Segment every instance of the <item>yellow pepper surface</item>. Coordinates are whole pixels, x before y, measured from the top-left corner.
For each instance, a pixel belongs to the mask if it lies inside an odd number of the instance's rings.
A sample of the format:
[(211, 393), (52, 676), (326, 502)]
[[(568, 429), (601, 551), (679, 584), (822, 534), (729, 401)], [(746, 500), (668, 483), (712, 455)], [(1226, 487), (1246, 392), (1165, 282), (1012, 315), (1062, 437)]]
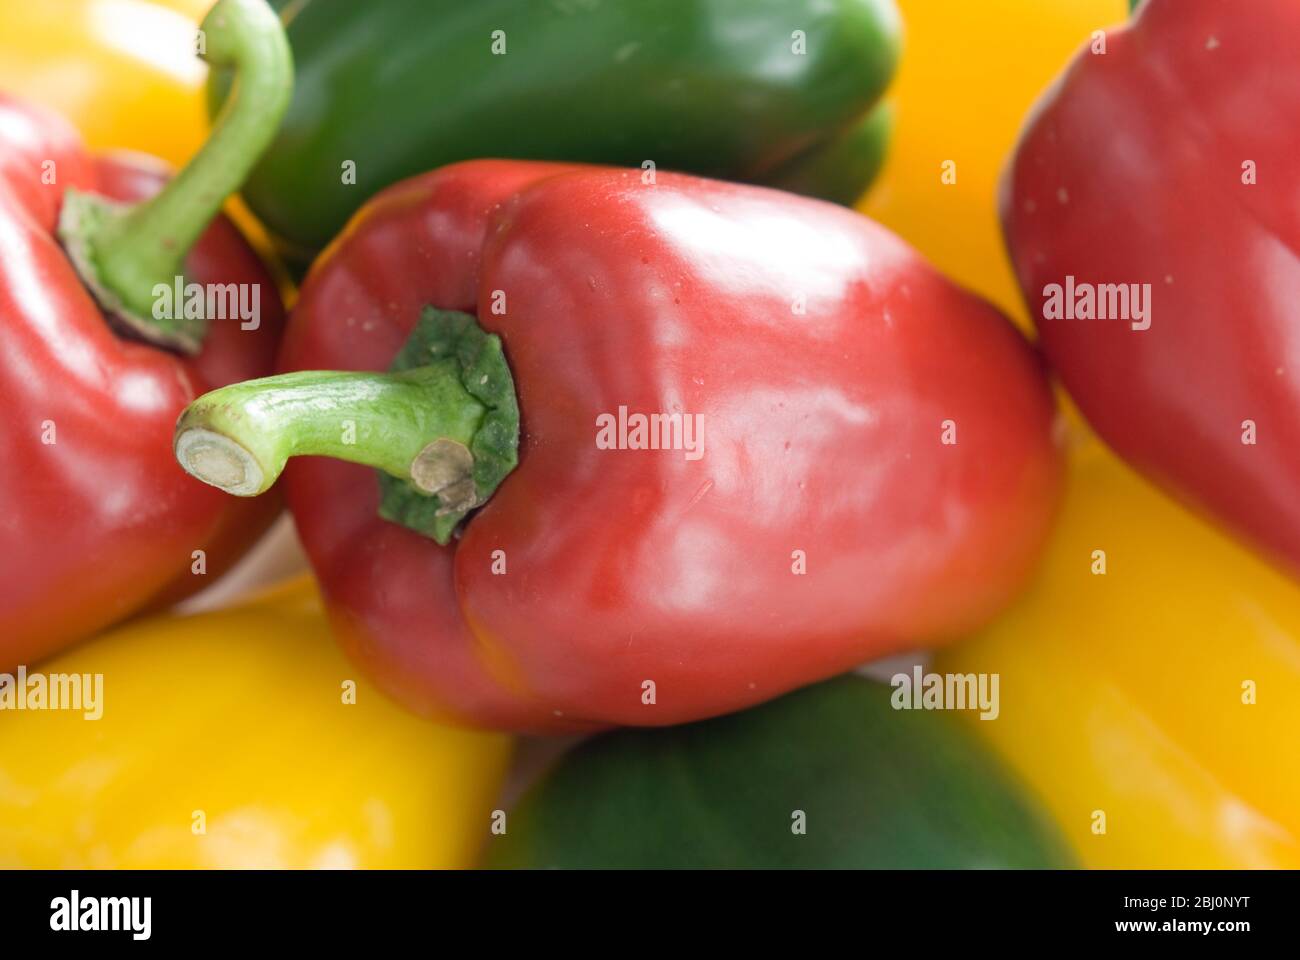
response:
[(858, 208), (914, 244), (944, 273), (994, 302), (1025, 327), (1026, 314), (1001, 238), (997, 200), (999, 176), (1033, 104), (1095, 30), (1123, 23), (1128, 17), (1127, 0), (897, 0), (904, 23), (904, 54), (888, 97), (894, 108), (894, 127), (882, 174)]
[(203, 92), (207, 68), (196, 55), (196, 27), (213, 0), (13, 0), (0, 9), (0, 90), (57, 110), (78, 129), (92, 150), (127, 149), (149, 153), (180, 167), (202, 144), (208, 128)]
[(406, 713), (361, 679), (332, 642), (314, 587), (305, 580), (249, 604), (220, 612), (140, 621), (32, 669), (42, 675), (102, 674), (101, 719), (86, 719), (84, 710), (30, 709), (0, 709), (0, 868), (154, 868), (469, 867), (490, 832), (493, 809), (509, 762), (510, 740), (502, 735), (447, 728)]
[(1000, 674), (1000, 715), (993, 720), (970, 719), (975, 729), (1002, 753), (1046, 802), (1087, 866), (1101, 868), (1201, 868), (1300, 867), (1300, 618), (1300, 586), (1156, 490), (1091, 439), (1079, 439), (1062, 517), (1035, 585), (1012, 610), (974, 640), (939, 654), (935, 670)]
[[(1000, 673), (1000, 716), (971, 722), (1017, 769), (1053, 810), (1086, 864), (1095, 868), (1300, 866), (1300, 754), (1291, 743), (1300, 724), (1300, 587), (1151, 487), (1116, 459), (1075, 419), (1067, 502), (1037, 582), (1015, 608), (978, 637), (939, 654), (936, 670)], [(1005, 253), (998, 216), (999, 179), (1032, 106), (1094, 31), (1125, 22), (1129, 15), (1126, 0), (900, 0), (907, 49), (890, 94), (896, 126), (882, 175), (858, 207), (903, 236), (957, 281), (989, 298), (1028, 329), (1027, 313)]]

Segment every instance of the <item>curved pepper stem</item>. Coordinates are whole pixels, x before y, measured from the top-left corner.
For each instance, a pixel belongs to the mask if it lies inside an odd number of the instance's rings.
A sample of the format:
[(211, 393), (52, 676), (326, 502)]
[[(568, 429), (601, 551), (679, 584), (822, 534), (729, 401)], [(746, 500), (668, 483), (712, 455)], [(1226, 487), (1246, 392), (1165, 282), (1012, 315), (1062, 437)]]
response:
[(271, 141), (291, 100), (293, 80), (292, 54), (279, 19), (264, 0), (219, 0), (202, 22), (199, 35), (201, 56), (213, 65), (236, 68), (236, 85), (205, 144), (187, 165), (153, 198), (134, 205), (118, 204), (98, 196), (70, 190), (65, 195), (58, 233), (77, 269), (102, 306), (148, 341), (192, 353), (200, 349), (208, 318), (159, 317), (154, 308), (158, 284), (171, 288), (183, 271), (184, 261), (227, 197), (236, 192)]
[(304, 371), (242, 382), (208, 392), (188, 406), (179, 421), (174, 445), (179, 462), (193, 475), (236, 496), (255, 496), (269, 489), (281, 473), (289, 457), (300, 455), (326, 456), (371, 466), (435, 492), (439, 488), (429, 482), (431, 447), (443, 451), (449, 443), (465, 451), (464, 460), (469, 462), (468, 445), (482, 420), (485, 409), (462, 388), (453, 363), (446, 361), (403, 373), (365, 373), (330, 371)]
[(471, 315), (428, 309), (388, 373), (324, 371), (295, 372), (226, 386), (199, 397), (180, 414), (173, 445), (178, 462), (193, 476), (236, 496), (255, 496), (271, 488), (290, 456), (326, 456), (376, 468), (381, 473), (381, 515), (445, 544), (466, 512), (484, 503), (517, 462), (519, 416), (513, 381), (498, 338), (481, 331)]

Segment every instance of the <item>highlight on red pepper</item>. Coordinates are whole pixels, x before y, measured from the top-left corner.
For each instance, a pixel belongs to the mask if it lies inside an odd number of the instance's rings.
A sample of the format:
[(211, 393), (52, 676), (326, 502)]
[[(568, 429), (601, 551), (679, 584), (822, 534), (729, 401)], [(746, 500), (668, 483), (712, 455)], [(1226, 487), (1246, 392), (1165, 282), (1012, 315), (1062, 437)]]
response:
[(176, 454), (196, 477), (239, 496), (260, 494), (284, 471), (288, 501), (344, 646), (384, 690), (417, 711), (487, 726), (537, 731), (677, 723), (737, 710), (899, 649), (951, 640), (997, 613), (1029, 576), (1056, 508), (1061, 471), (1053, 400), (1035, 355), (1002, 314), (947, 281), (887, 230), (844, 208), (771, 190), (670, 174), (516, 161), (470, 161), (397, 184), (370, 202), (314, 266), (284, 338), (281, 376), (221, 388), (194, 401), (177, 422)]
[(1128, 27), (1093, 36), (1036, 111), (1006, 172), (1002, 214), (1007, 244), (1047, 356), (1088, 421), (1123, 458), (1176, 496), (1212, 516), (1297, 575), (1300, 559), (1300, 368), (1295, 363), (1300, 236), (1294, 189), (1300, 173), (1294, 118), (1300, 114), (1300, 6), (1288, 0), (1227, 4), (1217, 0), (1146, 0)]
[(494, 868), (659, 869), (939, 869), (1068, 868), (1076, 863), (1057, 827), (1005, 767), (952, 714), (893, 710), (889, 686), (849, 675), (822, 683), (745, 712), (663, 731), (619, 730), (590, 739), (569, 753), (507, 815), (506, 828), (489, 839), (485, 863)]
[(1, 490), (7, 521), (0, 525), (0, 668), (30, 662), (143, 608), (165, 604), (198, 589), (233, 562), (271, 520), (276, 503), (234, 503), (177, 477), (168, 442), (178, 410), (203, 390), (270, 371), (284, 316), (275, 283), (237, 231), (218, 214), (272, 136), (292, 92), (292, 64), (279, 22), (261, 0), (221, 0), (204, 21), (197, 41), (208, 61), (238, 70), (239, 87), (200, 153), (170, 181), (157, 165), (136, 156), (90, 156), (69, 124), (43, 109), (0, 95), (0, 383)]

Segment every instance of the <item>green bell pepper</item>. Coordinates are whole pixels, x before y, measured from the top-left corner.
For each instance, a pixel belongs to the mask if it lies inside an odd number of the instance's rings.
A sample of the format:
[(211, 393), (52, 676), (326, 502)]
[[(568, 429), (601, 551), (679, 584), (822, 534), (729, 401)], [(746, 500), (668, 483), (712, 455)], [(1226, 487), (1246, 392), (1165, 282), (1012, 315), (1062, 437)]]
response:
[(893, 121), (893, 111), (890, 103), (882, 102), (863, 118), (828, 140), (817, 144), (763, 179), (765, 185), (850, 206), (861, 198), (882, 167)]
[(508, 815), (505, 833), (490, 840), (486, 865), (501, 868), (1032, 868), (1075, 866), (1055, 827), (997, 761), (951, 714), (892, 709), (890, 687), (851, 675), (810, 687), (746, 712), (665, 730), (629, 729), (594, 737), (571, 752)]
[[(326, 244), (370, 195), (399, 180), (451, 162), (479, 157), (563, 160), (679, 170), (727, 179), (792, 184), (804, 192), (848, 203), (860, 196), (880, 163), (888, 128), (885, 116), (868, 116), (895, 71), (901, 26), (893, 0), (550, 0), (371, 0), (296, 0), (279, 5), (298, 70), (293, 100), (276, 140), (245, 186), (244, 198), (293, 260), (306, 260)], [(216, 74), (208, 92), (214, 114), (223, 100), (231, 78)]]

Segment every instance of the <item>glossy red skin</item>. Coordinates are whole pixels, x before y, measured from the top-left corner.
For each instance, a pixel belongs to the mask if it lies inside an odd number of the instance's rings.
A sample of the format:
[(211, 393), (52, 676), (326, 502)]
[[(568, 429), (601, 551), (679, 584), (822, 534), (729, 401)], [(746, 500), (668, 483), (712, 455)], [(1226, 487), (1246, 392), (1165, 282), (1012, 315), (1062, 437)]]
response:
[[(1207, 511), (1296, 572), (1300, 570), (1300, 269), (1300, 7), (1292, 0), (1260, 0), (1230, 4), (1217, 0), (1148, 0), (1131, 28), (1109, 32), (1105, 56), (1083, 51), (1038, 109), (1025, 132), (1004, 181), (1002, 214), (1007, 242), (1049, 360), (1093, 427), (1120, 455), (1183, 499)], [(1139, 332), (1123, 321), (1041, 320), (1045, 285), (1062, 282), (1068, 273), (1078, 281), (1152, 284), (1151, 328)], [(1242, 444), (1243, 420), (1257, 424), (1257, 445)], [(1242, 184), (1244, 160), (1256, 161), (1257, 184)]]
[[(215, 386), (271, 372), (284, 312), (273, 280), (231, 223), (221, 217), (209, 228), (186, 261), (187, 278), (201, 282), (261, 283), (261, 327), (242, 332), (237, 322), (214, 322), (201, 353), (189, 359), (120, 336), (111, 329), (54, 237), (63, 191), (70, 187), (128, 201), (149, 196), (164, 183), (164, 173), (144, 158), (91, 158), (75, 133), (60, 117), (0, 96), (0, 410), (0, 494), (5, 500), (0, 532), (0, 672), (35, 661), (138, 610), (175, 600), (208, 584), (248, 547), (274, 516), (278, 502), (238, 501), (187, 476), (174, 461), (172, 439), (176, 417), (190, 400)], [(192, 574), (193, 550), (207, 552), (207, 576)], [(56, 183), (41, 183), (44, 160), (55, 161)], [(54, 420), (56, 443), (42, 444), (43, 421)]]
[[(474, 160), (406, 181), (376, 196), (317, 263), (305, 284), (282, 348), (282, 368), (386, 369), (425, 304), (471, 312), (505, 290), (507, 315), (478, 311), (481, 324), (502, 337), (523, 413), (520, 464), (447, 548), (378, 517), (375, 471), (321, 458), (290, 461), (286, 494), (346, 650), (386, 691), (416, 711), (485, 726), (537, 731), (677, 723), (739, 709), (891, 651), (956, 637), (995, 613), (1024, 583), (1049, 527), (1061, 480), (1053, 401), (1035, 353), (994, 308), (955, 288), (885, 229), (843, 208), (774, 191), (668, 174), (645, 186), (636, 170)], [(704, 456), (688, 462), (680, 451), (597, 450), (596, 417), (621, 406), (643, 412), (680, 410), (704, 417)], [(958, 422), (958, 444), (939, 443), (945, 418)], [(806, 551), (807, 574), (792, 573), (794, 550)], [(656, 704), (642, 703), (645, 680), (656, 682)], [(506, 552), (507, 573), (491, 572), (496, 550)], [(791, 310), (800, 292), (808, 298), (805, 316)]]

